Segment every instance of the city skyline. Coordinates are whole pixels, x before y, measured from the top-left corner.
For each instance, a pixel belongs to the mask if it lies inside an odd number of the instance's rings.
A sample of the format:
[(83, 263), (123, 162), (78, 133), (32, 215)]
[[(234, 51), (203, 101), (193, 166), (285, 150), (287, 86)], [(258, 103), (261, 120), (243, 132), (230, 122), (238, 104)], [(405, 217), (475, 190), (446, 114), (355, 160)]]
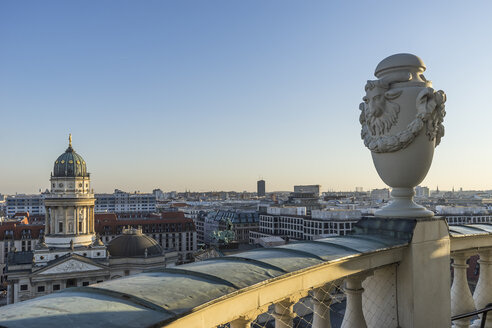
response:
[[(256, 190), (256, 182), (260, 176), (266, 180), (266, 190), (292, 190), (294, 185), (320, 184), (324, 190), (353, 190), (360, 185), (364, 190), (386, 187), (374, 169), (370, 153), (360, 140), (359, 105), (364, 94), (365, 81), (373, 78), (374, 64), (393, 53), (410, 52), (420, 56), (429, 68), (425, 75), (447, 94), (445, 125), (446, 133), (436, 151), (430, 172), (421, 184), (430, 188), (480, 190), (492, 189), (491, 154), (488, 150), (489, 123), (492, 119), (487, 100), (492, 44), (483, 41), (483, 34), (491, 28), (487, 15), (492, 8), (489, 2), (476, 2), (473, 7), (446, 2), (420, 2), (423, 10), (416, 25), (399, 23), (415, 21), (414, 10), (418, 3), (329, 3), (317, 1), (309, 3), (256, 1), (236, 3), (225, 1), (203, 2), (97, 2), (71, 3), (52, 1), (34, 2), (20, 4), (3, 2), (0, 6), (0, 105), (3, 125), (0, 134), (3, 147), (0, 168), (0, 193), (34, 193), (49, 187), (49, 176), (55, 160), (66, 148), (68, 134), (72, 132), (74, 149), (86, 159), (95, 192), (111, 192), (115, 189), (148, 191), (157, 188), (167, 191)], [(400, 16), (392, 29), (387, 28), (388, 20), (376, 17), (391, 17), (395, 12)]]

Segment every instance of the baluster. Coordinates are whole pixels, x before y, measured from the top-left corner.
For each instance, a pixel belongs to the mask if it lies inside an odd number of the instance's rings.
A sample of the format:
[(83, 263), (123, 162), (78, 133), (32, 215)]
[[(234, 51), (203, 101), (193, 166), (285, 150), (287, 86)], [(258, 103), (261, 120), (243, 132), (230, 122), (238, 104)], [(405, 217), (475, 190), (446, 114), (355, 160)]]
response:
[(333, 285), (330, 286), (326, 285), (313, 291), (311, 300), (313, 304), (313, 317), (312, 328), (331, 328), (330, 315), (330, 306), (332, 302), (331, 292), (333, 288)]
[[(467, 280), (467, 270), (468, 266), (466, 262), (470, 255), (466, 253), (458, 253), (451, 256), (454, 261), (452, 265), (454, 269), (454, 277), (451, 289), (451, 316), (467, 313), (475, 310), (475, 304)], [(466, 328), (470, 327), (470, 318), (465, 318), (463, 319), (453, 321), (455, 327), (460, 328)]]
[(231, 322), (230, 323), (230, 328), (250, 328), (251, 326), (251, 321), (253, 321), (249, 319), (244, 317), (241, 317)]
[(276, 303), (274, 307), (274, 311), (272, 315), (275, 319), (275, 328), (292, 328), (293, 324), (293, 320), (296, 316), (293, 310), (293, 307), (296, 302), (295, 302), (290, 299), (286, 299), (282, 301), (277, 303)]
[[(491, 249), (486, 251), (481, 251), (478, 253), (480, 257), (479, 261), (480, 265), (479, 278), (473, 297), (477, 309), (483, 309), (487, 304), (492, 302), (492, 253)], [(488, 312), (487, 319), (485, 326), (487, 328), (492, 328), (492, 313)], [(477, 320), (477, 325), (479, 326), (481, 321), (482, 315), (480, 315), (480, 320)]]
[(364, 290), (362, 287), (362, 282), (365, 278), (365, 276), (356, 275), (348, 277), (345, 282), (346, 304), (346, 309), (341, 328), (368, 328), (363, 314), (362, 307), (362, 294)]

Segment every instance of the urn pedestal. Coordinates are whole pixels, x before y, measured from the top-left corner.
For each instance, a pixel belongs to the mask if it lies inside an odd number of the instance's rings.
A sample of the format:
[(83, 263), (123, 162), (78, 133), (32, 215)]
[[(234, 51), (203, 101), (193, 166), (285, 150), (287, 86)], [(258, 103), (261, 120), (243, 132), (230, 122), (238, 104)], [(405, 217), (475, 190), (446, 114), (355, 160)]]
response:
[(365, 87), (366, 94), (360, 106), (361, 113), (360, 120), (362, 127), (361, 136), (367, 148), (371, 150), (373, 162), (380, 177), (386, 184), (392, 188), (390, 204), (375, 212), (375, 216), (400, 218), (411, 217), (431, 217), (434, 213), (413, 202), (414, 188), (423, 181), (431, 165), (434, 151), (444, 133), (443, 124), (445, 95), (443, 91), (434, 91), (432, 83), (424, 78), (425, 65), (419, 57), (409, 54), (398, 54), (385, 58), (377, 67), (375, 73), (378, 80), (368, 81)]

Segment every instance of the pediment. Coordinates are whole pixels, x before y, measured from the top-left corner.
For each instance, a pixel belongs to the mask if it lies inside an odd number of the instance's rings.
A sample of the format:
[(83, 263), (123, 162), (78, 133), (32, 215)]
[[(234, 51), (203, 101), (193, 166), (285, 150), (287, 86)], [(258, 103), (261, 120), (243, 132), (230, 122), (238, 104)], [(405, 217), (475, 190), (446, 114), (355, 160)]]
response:
[(60, 273), (77, 272), (92, 271), (101, 270), (102, 268), (98, 266), (87, 263), (74, 259), (70, 259), (58, 264), (56, 264), (51, 267), (47, 268), (41, 272), (38, 273), (42, 275), (45, 274), (55, 274)]

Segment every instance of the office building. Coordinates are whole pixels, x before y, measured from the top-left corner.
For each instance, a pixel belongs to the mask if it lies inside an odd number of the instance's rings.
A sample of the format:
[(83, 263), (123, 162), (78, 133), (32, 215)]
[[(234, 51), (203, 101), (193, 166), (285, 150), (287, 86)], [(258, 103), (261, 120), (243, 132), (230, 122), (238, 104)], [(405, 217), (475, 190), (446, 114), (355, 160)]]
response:
[(331, 235), (344, 235), (351, 231), (355, 223), (361, 219), (361, 212), (357, 210), (312, 210), (309, 215), (305, 207), (268, 207), (266, 213), (259, 214), (259, 228), (258, 232), (250, 232), (250, 243), (256, 243), (256, 239), (265, 237), (278, 236), (285, 239), (302, 240), (313, 240), (325, 237)]
[(95, 206), (95, 213), (128, 213), (132, 212), (145, 213), (152, 213), (156, 212), (156, 194), (152, 193), (137, 193), (139, 192), (129, 193), (117, 189), (111, 194), (102, 194), (104, 193), (95, 194), (96, 201)]
[(266, 194), (266, 185), (264, 180), (261, 180), (257, 181), (257, 196), (260, 197), (264, 197)]

